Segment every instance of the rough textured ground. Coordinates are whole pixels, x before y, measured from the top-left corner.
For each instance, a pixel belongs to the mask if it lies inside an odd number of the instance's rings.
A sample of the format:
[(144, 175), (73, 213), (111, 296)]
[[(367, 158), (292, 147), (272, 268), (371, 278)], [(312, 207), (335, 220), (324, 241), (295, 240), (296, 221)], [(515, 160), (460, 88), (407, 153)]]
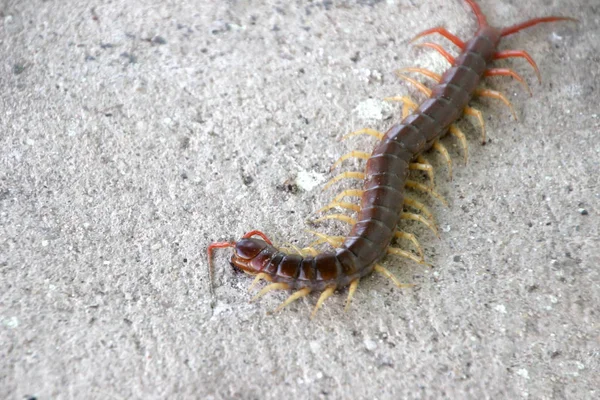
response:
[[(313, 398), (424, 398), (591, 399), (600, 396), (599, 290), (600, 161), (600, 5), (594, 0), (479, 1), (493, 24), (506, 25), (531, 17), (553, 13), (578, 17), (580, 24), (562, 23), (535, 28), (505, 40), (504, 48), (526, 48), (538, 62), (544, 81), (538, 84), (530, 67), (522, 59), (497, 63), (515, 67), (532, 84), (533, 98), (511, 79), (491, 78), (486, 84), (509, 95), (520, 118), (516, 123), (502, 104), (491, 99), (475, 102), (485, 113), (490, 143), (480, 147), (477, 129), (467, 121), (461, 123), (470, 138), (470, 163), (462, 166), (460, 148), (445, 138), (455, 161), (454, 180), (447, 181), (445, 167), (434, 154), (438, 188), (450, 201), (448, 209), (422, 196), (436, 216), (442, 234), (439, 240), (416, 224), (405, 227), (418, 235), (433, 269), (390, 257), (385, 265), (416, 288), (399, 290), (379, 276), (362, 281), (350, 312), (343, 313), (344, 292), (330, 299), (314, 321), (308, 319), (315, 297), (303, 299), (276, 316), (265, 315), (287, 296), (281, 291), (249, 305), (249, 278), (230, 269), (226, 251), (217, 252), (213, 295), (207, 271), (206, 248), (210, 242), (237, 238), (250, 229), (262, 229), (278, 243), (305, 245), (313, 239), (303, 230), (342, 185), (324, 193), (321, 189), (333, 160), (354, 147), (368, 151), (374, 141), (363, 137), (340, 143), (341, 135), (366, 126), (384, 130), (399, 118), (400, 108), (381, 103), (384, 96), (409, 94), (420, 100), (420, 94), (392, 74), (395, 68), (416, 65), (442, 71), (446, 62), (432, 51), (412, 47), (408, 41), (417, 30), (442, 24), (465, 39), (475, 30), (474, 18), (459, 0), (236, 1), (196, 0), (166, 1), (2, 1), (0, 8), (0, 398), (75, 399), (233, 398), (246, 399)], [(334, 235), (348, 227), (333, 223), (317, 227)], [(432, 39), (450, 49), (448, 41)]]

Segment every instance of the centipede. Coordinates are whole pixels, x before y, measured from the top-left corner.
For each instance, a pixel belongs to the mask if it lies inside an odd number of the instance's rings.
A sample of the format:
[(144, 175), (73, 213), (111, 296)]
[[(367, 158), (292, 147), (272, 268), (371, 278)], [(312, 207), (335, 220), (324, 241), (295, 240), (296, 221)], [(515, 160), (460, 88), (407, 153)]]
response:
[[(370, 129), (362, 129), (345, 136), (368, 135), (376, 137), (378, 142), (371, 153), (356, 150), (344, 155), (334, 165), (335, 169), (348, 159), (361, 159), (367, 161), (363, 171), (345, 171), (330, 180), (326, 188), (341, 180), (352, 179), (362, 181), (362, 189), (348, 189), (343, 191), (321, 210), (344, 209), (356, 214), (355, 218), (345, 214), (328, 214), (318, 220), (335, 219), (349, 223), (352, 227), (347, 236), (333, 236), (311, 231), (319, 238), (312, 245), (322, 244), (330, 245), (334, 250), (319, 251), (313, 246), (289, 249), (276, 247), (266, 234), (258, 230), (250, 230), (237, 241), (213, 242), (207, 249), (211, 282), (213, 271), (213, 253), (215, 249), (233, 248), (230, 263), (233, 267), (255, 277), (251, 289), (262, 281), (268, 282), (251, 300), (257, 299), (272, 291), (281, 290), (290, 291), (289, 296), (274, 311), (279, 311), (294, 302), (314, 292), (320, 293), (311, 315), (312, 319), (327, 299), (337, 291), (348, 288), (345, 306), (347, 310), (361, 280), (373, 272), (379, 273), (401, 288), (413, 286), (402, 282), (382, 264), (382, 259), (388, 255), (402, 256), (419, 264), (426, 264), (422, 248), (414, 234), (401, 230), (399, 223), (403, 220), (417, 221), (438, 234), (432, 212), (421, 202), (406, 194), (406, 189), (423, 193), (444, 202), (443, 197), (434, 189), (434, 168), (423, 156), (424, 152), (435, 151), (443, 156), (451, 173), (452, 161), (448, 150), (439, 140), (448, 134), (456, 138), (467, 162), (468, 147), (466, 136), (456, 122), (465, 115), (476, 118), (481, 131), (481, 141), (485, 144), (485, 125), (482, 112), (470, 105), (473, 98), (487, 97), (499, 100), (508, 106), (516, 119), (512, 104), (501, 92), (483, 88), (479, 85), (484, 78), (494, 76), (512, 77), (531, 92), (525, 80), (514, 69), (493, 67), (494, 60), (520, 58), (528, 61), (541, 83), (539, 67), (526, 50), (500, 50), (499, 45), (503, 38), (539, 24), (563, 21), (577, 21), (571, 17), (551, 16), (531, 19), (505, 28), (496, 28), (489, 25), (486, 17), (475, 0), (464, 0), (477, 19), (477, 30), (471, 39), (464, 41), (441, 26), (425, 30), (414, 37), (413, 42), (434, 34), (439, 34), (458, 48), (459, 55), (455, 58), (439, 44), (424, 41), (419, 46), (434, 49), (452, 65), (441, 75), (423, 68), (410, 67), (395, 71), (398, 77), (414, 86), (428, 98), (418, 105), (409, 95), (386, 99), (402, 103), (402, 120), (392, 125), (385, 133)], [(411, 73), (419, 74), (435, 82), (432, 88), (411, 77)], [(392, 244), (402, 240), (411, 242), (415, 250), (409, 251)], [(425, 175), (425, 181), (411, 179), (410, 171), (422, 171)], [(349, 198), (360, 198), (359, 204), (352, 203)]]

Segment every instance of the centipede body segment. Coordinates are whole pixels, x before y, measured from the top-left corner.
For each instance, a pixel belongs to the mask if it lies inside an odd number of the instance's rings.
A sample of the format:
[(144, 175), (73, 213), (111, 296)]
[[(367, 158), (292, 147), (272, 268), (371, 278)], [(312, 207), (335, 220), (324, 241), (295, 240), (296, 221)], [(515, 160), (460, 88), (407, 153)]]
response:
[[(388, 253), (402, 256), (425, 265), (421, 248), (414, 235), (398, 230), (398, 223), (405, 218), (420, 222), (438, 234), (431, 212), (420, 202), (406, 195), (406, 188), (428, 194), (443, 200), (433, 188), (433, 167), (421, 155), (431, 149), (439, 153), (446, 161), (451, 172), (452, 162), (448, 151), (438, 140), (448, 132), (460, 141), (466, 160), (467, 148), (465, 135), (455, 123), (464, 114), (477, 118), (485, 143), (485, 126), (481, 112), (469, 106), (469, 101), (477, 95), (499, 99), (512, 109), (512, 105), (501, 93), (479, 87), (481, 80), (489, 76), (510, 76), (530, 90), (524, 79), (511, 69), (491, 67), (493, 60), (518, 57), (526, 60), (540, 79), (539, 69), (530, 55), (525, 50), (497, 50), (502, 38), (538, 24), (573, 19), (554, 16), (534, 19), (502, 29), (492, 28), (474, 0), (465, 0), (477, 18), (478, 28), (473, 38), (465, 42), (440, 26), (420, 32), (413, 40), (437, 33), (455, 45), (461, 51), (457, 57), (453, 57), (439, 45), (427, 42), (420, 45), (438, 51), (452, 65), (442, 76), (421, 68), (407, 68), (397, 72), (398, 76), (412, 84), (429, 98), (418, 105), (407, 97), (394, 97), (389, 100), (404, 102), (402, 121), (391, 126), (385, 134), (366, 128), (353, 133), (375, 136), (379, 141), (371, 153), (357, 151), (346, 154), (333, 165), (337, 168), (348, 158), (366, 159), (365, 171), (345, 171), (331, 180), (330, 186), (344, 179), (358, 179), (363, 181), (363, 189), (344, 190), (323, 212), (335, 207), (356, 211), (356, 217), (340, 214), (328, 214), (322, 219), (338, 219), (353, 225), (350, 232), (346, 237), (329, 236), (317, 233), (317, 243), (329, 243), (335, 251), (319, 252), (312, 247), (286, 252), (274, 246), (264, 233), (252, 230), (236, 242), (215, 242), (208, 247), (209, 264), (212, 272), (212, 253), (215, 248), (233, 247), (233, 254), (230, 261), (233, 266), (256, 277), (253, 286), (261, 280), (269, 282), (254, 298), (258, 298), (273, 290), (293, 290), (292, 294), (277, 310), (313, 292), (321, 292), (312, 316), (337, 289), (349, 287), (346, 309), (358, 286), (360, 279), (375, 271), (390, 279), (399, 287), (411, 286), (399, 282), (395, 276), (379, 263)], [(429, 175), (430, 186), (408, 178), (410, 170), (420, 170)], [(416, 250), (416, 254), (391, 245), (393, 238), (411, 241)], [(420, 73), (436, 82), (431, 89), (410, 77), (407, 73)], [(359, 206), (348, 201), (352, 197), (360, 197)], [(420, 213), (404, 211), (405, 207)]]

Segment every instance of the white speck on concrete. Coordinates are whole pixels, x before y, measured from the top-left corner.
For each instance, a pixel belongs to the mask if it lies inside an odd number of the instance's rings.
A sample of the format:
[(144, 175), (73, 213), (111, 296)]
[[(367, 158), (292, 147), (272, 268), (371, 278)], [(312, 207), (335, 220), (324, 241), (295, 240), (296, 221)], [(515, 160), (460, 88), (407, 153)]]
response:
[(501, 304), (498, 304), (494, 306), (494, 309), (499, 312), (506, 315), (507, 311), (505, 306)]
[(297, 175), (296, 179), (296, 183), (298, 187), (305, 191), (310, 191), (312, 190), (326, 180), (325, 175), (316, 172), (300, 171)]
[(388, 119), (391, 115), (393, 110), (392, 106), (388, 103), (380, 100), (374, 99), (367, 99), (358, 104), (358, 106), (354, 109), (354, 113), (356, 114), (359, 119), (372, 121)]
[(19, 321), (17, 317), (13, 316), (2, 320), (3, 325), (9, 328), (13, 329), (18, 327), (19, 325)]
[(370, 339), (365, 339), (364, 342), (365, 347), (367, 350), (372, 352), (372, 351), (376, 350), (377, 346), (376, 342)]
[(526, 379), (529, 379), (529, 375), (528, 370), (524, 368), (519, 368), (521, 369), (516, 370), (516, 374)]

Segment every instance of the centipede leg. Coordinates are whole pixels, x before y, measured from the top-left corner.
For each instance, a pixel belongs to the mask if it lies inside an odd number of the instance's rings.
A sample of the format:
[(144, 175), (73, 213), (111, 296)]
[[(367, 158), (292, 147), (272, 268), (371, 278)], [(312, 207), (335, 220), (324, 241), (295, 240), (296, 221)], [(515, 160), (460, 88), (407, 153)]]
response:
[(356, 224), (357, 220), (353, 218), (346, 215), (340, 214), (329, 214), (331, 215), (326, 215), (317, 219), (314, 220), (315, 223), (320, 222), (327, 220), (333, 219), (341, 221), (349, 224), (352, 225)]
[(346, 301), (345, 308), (344, 306), (344, 311), (347, 312), (350, 306), (351, 302), (351, 301), (358, 286), (360, 278), (358, 278), (350, 282), (350, 284), (348, 294)]
[(465, 48), (465, 44), (463, 41), (443, 27), (435, 27), (426, 30), (418, 34), (410, 41), (411, 43), (420, 38), (434, 33), (438, 33), (449, 40), (462, 50)]
[(290, 286), (286, 283), (280, 283), (273, 283), (263, 288), (255, 297), (250, 300), (250, 302), (254, 302), (255, 301), (269, 292), (275, 290), (289, 290)]
[(411, 197), (405, 196), (404, 201), (404, 205), (407, 206), (414, 208), (422, 213), (429, 221), (432, 225), (436, 226), (434, 216), (433, 218), (433, 213), (422, 203), (416, 200)]
[(396, 70), (399, 72), (414, 72), (419, 73), (423, 75), (432, 79), (438, 83), (440, 82), (442, 78), (441, 75), (427, 69), (414, 67), (405, 67), (407, 68), (403, 68)]
[(462, 150), (463, 150), (465, 166), (467, 164), (468, 160), (468, 145), (467, 141), (466, 136), (458, 127), (456, 124), (452, 124), (451, 126), (450, 124), (449, 130), (450, 134), (457, 138), (461, 144)]
[(421, 215), (407, 212), (402, 212), (400, 215), (400, 219), (406, 219), (416, 221), (421, 223), (427, 227), (439, 238), (439, 233), (436, 226), (422, 216)]
[(325, 301), (326, 300), (331, 296), (332, 296), (336, 288), (335, 286), (330, 286), (325, 289), (321, 294), (311, 314), (311, 319), (313, 319), (318, 311), (322, 306)]
[(429, 178), (430, 182), (433, 187), (434, 183), (434, 170), (432, 165), (428, 163), (410, 163), (409, 165), (409, 169), (412, 170), (420, 170), (426, 172)]
[(529, 53), (524, 50), (504, 50), (498, 52), (494, 54), (494, 60), (500, 59), (513, 58), (518, 57), (523, 58), (531, 65), (535, 72), (539, 83), (541, 83), (541, 75), (538, 67), (536, 63), (533, 59), (529, 54)]
[(523, 86), (529, 93), (531, 97), (533, 94), (529, 86), (523, 78), (518, 74), (514, 70), (506, 68), (493, 68), (485, 71), (484, 74), (485, 77), (496, 76), (509, 76), (513, 78), (523, 85)]
[(418, 90), (425, 94), (427, 97), (431, 97), (431, 95), (432, 91), (424, 85), (421, 83), (409, 77), (398, 72), (396, 72), (396, 74), (399, 78), (404, 80), (410, 83), (415, 86)]
[(273, 311), (273, 313), (277, 313), (290, 304), (295, 301), (306, 296), (311, 292), (311, 288), (304, 288), (295, 292), (291, 295)]
[(387, 97), (383, 99), (386, 101), (402, 102), (403, 103), (402, 112), (402, 119), (406, 118), (411, 112), (413, 110), (417, 108), (418, 106), (410, 97), (406, 96), (398, 96), (394, 97)]
[(301, 249), (303, 251), (303, 255), (309, 255), (314, 257), (315, 256), (319, 254), (317, 250), (314, 248), (310, 246), (309, 247), (305, 247)]
[(332, 166), (330, 170), (332, 170), (336, 168), (344, 161), (348, 159), (354, 158), (366, 160), (370, 157), (370, 154), (365, 152), (355, 150), (348, 153), (340, 157)]
[(406, 284), (401, 282), (388, 270), (386, 268), (379, 264), (375, 264), (374, 271), (379, 273), (392, 281), (397, 287), (402, 288), (406, 288), (413, 287), (416, 285), (412, 284)]
[(454, 64), (455, 60), (455, 58), (439, 45), (434, 43), (428, 42), (424, 42), (426, 43), (421, 43), (416, 45), (416, 46), (421, 47), (426, 47), (431, 48), (435, 50), (445, 58), (450, 64)]
[(346, 209), (357, 212), (361, 211), (360, 210), (360, 206), (356, 204), (346, 202), (332, 201), (331, 203), (325, 206), (318, 210), (317, 211), (318, 213), (326, 211), (333, 208), (338, 207)]
[(346, 179), (351, 179), (364, 180), (365, 176), (366, 175), (362, 172), (354, 171), (350, 171), (340, 174), (333, 178), (325, 185), (323, 190), (327, 189), (335, 183), (341, 180)]
[(405, 182), (405, 186), (412, 189), (427, 193), (441, 202), (446, 206), (448, 206), (448, 204), (444, 197), (442, 196), (433, 189), (422, 184), (421, 183), (410, 180), (406, 180)]
[(343, 191), (336, 196), (333, 201), (339, 201), (345, 197), (362, 197), (363, 193), (363, 190), (355, 189), (348, 189)]
[(248, 289), (249, 293), (261, 280), (265, 280), (270, 282), (272, 280), (271, 276), (265, 273), (258, 273)]
[(438, 141), (440, 140), (436, 140), (433, 144), (432, 146), (434, 150), (438, 151), (445, 159), (447, 163), (448, 167), (448, 171), (449, 179), (452, 180), (452, 160), (447, 149), (443, 144)]
[(509, 108), (515, 120), (518, 120), (516, 113), (510, 101), (501, 93), (497, 91), (486, 89), (476, 89), (473, 93), (477, 96), (484, 97), (488, 97), (500, 100)]
[(481, 138), (481, 143), (484, 144), (486, 143), (486, 133), (485, 124), (482, 112), (481, 111), (471, 107), (465, 107), (464, 112), (466, 115), (473, 116), (477, 118), (481, 128), (482, 133)]
[(411, 241), (411, 242), (416, 249), (419, 254), (421, 260), (425, 259), (424, 258), (424, 253), (422, 248), (415, 235), (407, 232), (401, 231), (395, 231), (394, 236), (399, 239), (403, 239)]
[(344, 240), (344, 236), (333, 236), (322, 234), (322, 233), (310, 230), (307, 230), (307, 232), (312, 234), (318, 237), (319, 239), (312, 243), (315, 245), (323, 243), (327, 243), (331, 245), (334, 249), (340, 247)]
[(354, 136), (356, 136), (364, 134), (375, 137), (376, 138), (380, 140), (384, 137), (384, 133), (378, 131), (373, 129), (368, 128), (364, 128), (350, 133), (344, 136), (343, 136), (341, 140), (344, 140)]

